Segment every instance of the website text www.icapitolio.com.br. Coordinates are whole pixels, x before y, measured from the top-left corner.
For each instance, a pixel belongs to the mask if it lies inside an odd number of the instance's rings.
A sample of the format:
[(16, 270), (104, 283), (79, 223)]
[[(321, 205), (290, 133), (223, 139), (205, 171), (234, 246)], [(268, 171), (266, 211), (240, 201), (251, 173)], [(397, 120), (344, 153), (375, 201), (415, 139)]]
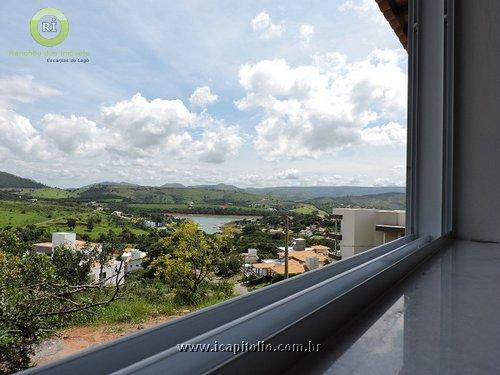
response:
[(267, 343), (264, 341), (258, 341), (255, 343), (250, 343), (242, 340), (240, 343), (222, 343), (215, 341), (212, 343), (187, 343), (177, 344), (178, 350), (181, 352), (191, 352), (208, 353), (227, 352), (236, 355), (240, 353), (251, 352), (295, 352), (299, 353), (316, 352), (320, 351), (321, 343), (314, 343), (310, 341), (306, 343), (285, 343), (275, 344)]

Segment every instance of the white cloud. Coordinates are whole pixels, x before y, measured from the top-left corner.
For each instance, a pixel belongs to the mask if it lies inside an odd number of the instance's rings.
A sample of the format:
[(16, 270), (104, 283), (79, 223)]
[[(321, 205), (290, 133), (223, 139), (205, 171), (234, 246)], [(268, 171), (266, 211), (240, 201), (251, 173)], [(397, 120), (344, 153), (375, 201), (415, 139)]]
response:
[(372, 20), (378, 23), (386, 22), (375, 0), (344, 0), (342, 4), (339, 6), (339, 10), (342, 12), (352, 11), (360, 15), (367, 16)]
[(315, 157), (349, 146), (360, 144), (365, 140), (370, 140), (372, 144), (399, 144), (403, 133), (393, 124), (378, 128), (386, 134), (382, 137), (376, 137), (374, 131), (366, 130), (375, 121), (391, 121), (404, 118), (406, 106), (406, 75), (400, 65), (403, 55), (400, 51), (388, 50), (375, 50), (362, 60), (348, 63), (346, 57), (337, 53), (316, 57), (314, 64), (292, 67), (284, 60), (264, 60), (252, 65), (245, 65), (240, 68), (239, 77), (240, 83), (246, 91), (246, 96), (235, 103), (240, 110), (260, 110), (262, 117), (256, 128), (255, 148), (261, 157), (267, 160)]
[(289, 180), (296, 180), (300, 178), (300, 171), (294, 168), (289, 168), (291, 169), (284, 170), (278, 173), (277, 176), (278, 179)]
[(55, 96), (60, 94), (59, 91), (51, 87), (35, 82), (33, 76), (27, 75), (14, 75), (8, 76), (0, 77), (0, 158), (5, 159), (28, 160), (48, 158), (51, 153), (46, 143), (43, 138), (28, 118), (21, 115), (12, 108), (15, 102), (30, 103), (37, 99)]
[(243, 181), (247, 184), (255, 184), (261, 182), (262, 182), (262, 178), (260, 175), (256, 174), (249, 173), (247, 174), (241, 175), (237, 178), (241, 181)]
[(60, 95), (59, 91), (51, 87), (34, 82), (33, 76), (29, 75), (14, 75), (8, 76), (0, 77), (0, 105), (5, 105), (14, 101), (26, 103), (32, 102), (36, 99), (50, 97)]
[(109, 135), (104, 131), (97, 127), (96, 123), (83, 117), (77, 117), (73, 115), (68, 118), (58, 114), (45, 114), (41, 121), (44, 126), (43, 133), (43, 137), (49, 142), (55, 146), (64, 153), (78, 155), (86, 155), (90, 153), (101, 151), (104, 149), (106, 139), (109, 139)]
[(227, 126), (219, 125), (218, 128), (205, 130), (200, 140), (196, 142), (194, 147), (195, 153), (198, 156), (199, 160), (211, 163), (222, 163), (227, 160), (228, 157), (235, 155), (242, 142), (242, 138), (238, 134), (239, 132), (237, 126)]
[(44, 158), (49, 156), (45, 145), (40, 135), (32, 125), (29, 119), (17, 113), (13, 110), (9, 110), (0, 108), (0, 147), (3, 157), (9, 157), (17, 159), (21, 158), (29, 160), (36, 158)]
[(344, 0), (342, 4), (339, 6), (339, 10), (342, 11), (346, 11), (353, 10), (357, 11), (366, 12), (372, 10), (378, 9), (377, 3), (373, 0)]
[(254, 32), (260, 32), (260, 39), (267, 39), (278, 38), (283, 34), (284, 30), (284, 26), (282, 23), (278, 24), (274, 24), (271, 20), (270, 15), (265, 11), (263, 11), (256, 16), (256, 17), (251, 20), (250, 24)]
[(378, 146), (401, 145), (406, 145), (407, 136), (407, 132), (406, 128), (399, 124), (393, 122), (389, 122), (388, 124), (380, 126), (376, 126), (368, 128), (362, 129), (362, 140), (364, 144)]
[(342, 176), (338, 175), (322, 175), (320, 176), (316, 176), (310, 179), (312, 183), (313, 184), (317, 186), (325, 186), (338, 185), (342, 178)]
[(404, 165), (395, 165), (387, 171), (385, 177), (374, 179), (373, 186), (406, 186), (406, 169)]
[[(23, 79), (16, 77), (11, 81), (17, 84), (14, 96), (5, 97), (0, 103), (0, 157), (21, 160), (41, 159), (49, 157), (59, 161), (64, 160), (79, 164), (83, 162), (82, 156), (91, 157), (99, 157), (102, 162), (107, 159), (113, 160), (116, 156), (128, 160), (122, 167), (126, 167), (151, 165), (151, 160), (185, 159), (198, 160), (210, 163), (222, 163), (235, 154), (242, 142), (238, 126), (228, 125), (211, 117), (205, 110), (200, 114), (189, 111), (181, 100), (147, 99), (138, 93), (131, 98), (101, 108), (96, 121), (80, 116), (72, 115), (68, 117), (60, 114), (46, 113), (40, 121), (41, 129), (34, 128), (29, 119), (1, 106), (12, 101), (30, 101), (37, 97), (56, 94), (53, 89), (35, 85), (32, 78)], [(31, 97), (28, 90), (20, 90), (27, 85), (31, 85), (35, 89)], [(208, 90), (205, 101), (213, 101), (216, 97)], [(4, 82), (10, 81), (4, 77)], [(206, 94), (205, 90), (200, 91)]]
[(183, 130), (195, 122), (196, 116), (186, 108), (181, 100), (170, 100), (156, 99), (149, 101), (138, 93), (129, 100), (125, 100), (101, 109), (102, 121), (106, 130), (112, 134), (113, 143), (107, 144), (109, 148), (117, 152), (132, 153), (138, 156), (145, 155), (153, 151), (157, 151), (159, 147), (169, 146), (174, 148), (181, 147), (185, 141), (189, 141), (190, 137)]
[(190, 97), (189, 102), (190, 100), (191, 107), (206, 108), (210, 104), (215, 102), (218, 100), (218, 96), (216, 94), (212, 94), (210, 89), (207, 85), (202, 87), (198, 87), (193, 93)]
[(307, 44), (310, 40), (311, 38), (314, 34), (314, 28), (312, 25), (306, 24), (302, 24), (299, 28), (299, 34), (302, 41)]
[(124, 155), (129, 154), (140, 157), (154, 157), (158, 155), (170, 155), (176, 158), (193, 158), (210, 163), (222, 163), (230, 157), (235, 155), (242, 142), (237, 126), (225, 124), (221, 121), (216, 120), (205, 112), (199, 115), (188, 110), (180, 100), (170, 100), (156, 99), (149, 101), (138, 92), (132, 99), (123, 101), (109, 107), (102, 108), (102, 121), (106, 130), (111, 136), (106, 146), (108, 150)]
[(401, 180), (397, 179), (397, 180), (389, 178), (378, 178), (374, 180), (373, 186), (377, 187), (382, 186), (404, 186), (405, 184), (405, 182)]

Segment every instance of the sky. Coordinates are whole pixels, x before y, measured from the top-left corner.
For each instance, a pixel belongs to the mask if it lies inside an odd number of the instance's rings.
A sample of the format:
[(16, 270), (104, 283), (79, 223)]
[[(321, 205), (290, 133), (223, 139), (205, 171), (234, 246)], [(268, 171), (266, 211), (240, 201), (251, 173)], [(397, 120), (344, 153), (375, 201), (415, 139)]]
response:
[[(157, 1), (137, 0), (37, 1), (1, 0), (0, 12), (0, 170), (12, 173), (58, 187), (77, 187), (101, 181), (121, 181), (153, 186), (176, 182), (187, 185), (221, 183), (241, 186), (401, 186), (405, 185), (407, 55), (373, 0), (299, 1), (213, 0)], [(35, 42), (29, 31), (29, 21), (38, 9), (54, 6), (68, 18), (69, 30), (67, 38), (56, 47), (43, 47)], [(88, 62), (49, 63), (41, 56), (12, 56), (9, 51), (88, 51)]]

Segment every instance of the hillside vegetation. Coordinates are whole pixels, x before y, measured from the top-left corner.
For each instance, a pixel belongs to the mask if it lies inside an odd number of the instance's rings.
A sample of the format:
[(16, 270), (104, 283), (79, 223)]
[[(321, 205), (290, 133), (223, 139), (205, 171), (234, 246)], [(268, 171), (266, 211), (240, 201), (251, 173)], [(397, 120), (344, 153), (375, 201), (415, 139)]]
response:
[(244, 192), (194, 188), (151, 187), (135, 187), (119, 185), (109, 186), (99, 185), (84, 189), (79, 189), (75, 191), (76, 196), (82, 200), (104, 200), (125, 201), (137, 203), (172, 204), (186, 204), (191, 203), (222, 204), (231, 203), (239, 205), (243, 205), (262, 200), (261, 196)]
[(319, 209), (330, 213), (334, 207), (337, 208), (347, 207), (352, 208), (372, 208), (392, 210), (405, 210), (406, 205), (405, 198), (405, 194), (399, 193), (385, 193), (381, 194), (374, 194), (362, 196), (351, 196), (332, 198), (326, 197), (317, 198), (307, 201)]
[(0, 172), (0, 188), (43, 188), (47, 186), (29, 179), (19, 177), (9, 173), (5, 172)]
[(405, 193), (405, 187), (372, 187), (350, 186), (314, 186), (304, 187), (295, 186), (291, 187), (280, 187), (258, 188), (247, 188), (246, 191), (251, 193), (265, 195), (281, 199), (286, 199), (296, 201), (303, 201), (318, 198), (331, 198), (351, 196), (362, 196), (389, 193)]

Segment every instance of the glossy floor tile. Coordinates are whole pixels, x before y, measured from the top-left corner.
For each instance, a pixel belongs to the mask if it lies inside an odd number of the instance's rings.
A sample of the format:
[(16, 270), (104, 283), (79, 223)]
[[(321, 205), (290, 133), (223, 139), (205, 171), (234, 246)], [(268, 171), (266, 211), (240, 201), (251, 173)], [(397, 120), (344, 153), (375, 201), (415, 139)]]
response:
[(343, 333), (324, 342), (320, 353), (306, 357), (290, 371), (294, 373), (365, 374), (500, 374), (500, 245), (458, 241), (439, 252), (386, 295), (372, 308), (349, 326)]

